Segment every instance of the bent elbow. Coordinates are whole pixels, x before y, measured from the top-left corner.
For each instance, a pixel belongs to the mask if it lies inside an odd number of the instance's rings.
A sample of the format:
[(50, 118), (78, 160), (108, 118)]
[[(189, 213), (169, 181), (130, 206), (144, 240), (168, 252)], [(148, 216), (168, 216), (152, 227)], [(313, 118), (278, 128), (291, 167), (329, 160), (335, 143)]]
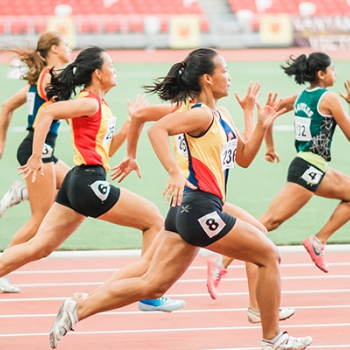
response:
[(252, 162), (251, 160), (244, 158), (236, 158), (236, 160), (235, 160), (238, 165), (243, 168), (248, 168)]

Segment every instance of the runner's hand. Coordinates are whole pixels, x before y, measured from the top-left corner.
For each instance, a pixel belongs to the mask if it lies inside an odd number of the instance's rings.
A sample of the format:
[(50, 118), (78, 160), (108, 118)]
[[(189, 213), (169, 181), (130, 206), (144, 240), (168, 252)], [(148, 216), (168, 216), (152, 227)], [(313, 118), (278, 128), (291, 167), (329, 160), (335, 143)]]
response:
[(31, 181), (34, 183), (36, 179), (38, 171), (43, 177), (44, 175), (44, 170), (43, 163), (41, 159), (41, 155), (33, 155), (28, 159), (27, 164), (26, 164), (17, 168), (20, 170), (18, 174), (20, 175), (24, 174), (24, 175), (23, 179), (27, 179), (31, 174)]
[(119, 178), (118, 183), (122, 182), (125, 179), (127, 175), (133, 171), (136, 171), (137, 174), (140, 179), (142, 177), (140, 169), (136, 160), (136, 159), (126, 156), (120, 163), (120, 164), (112, 168), (114, 171), (111, 175), (112, 180)]

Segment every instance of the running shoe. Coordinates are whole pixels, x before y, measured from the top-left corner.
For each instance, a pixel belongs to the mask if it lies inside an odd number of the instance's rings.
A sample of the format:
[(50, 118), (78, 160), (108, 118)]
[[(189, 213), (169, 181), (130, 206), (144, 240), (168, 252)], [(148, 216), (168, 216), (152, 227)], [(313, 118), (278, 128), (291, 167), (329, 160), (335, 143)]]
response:
[(221, 280), (222, 277), (227, 273), (227, 269), (225, 269), (221, 268), (218, 264), (219, 259), (217, 259), (211, 258), (207, 260), (207, 285), (208, 291), (212, 299), (217, 299), (218, 293), (217, 289)]
[(16, 286), (13, 285), (10, 281), (7, 276), (4, 276), (0, 278), (0, 290), (4, 293), (18, 293), (20, 292), (20, 288)]
[(27, 199), (25, 195), (24, 190), (26, 189), (26, 185), (19, 181), (15, 181), (11, 186), (10, 188), (3, 197), (0, 202), (0, 217), (2, 217), (5, 211), (9, 208)]
[[(250, 323), (257, 323), (261, 322), (260, 313), (261, 312), (251, 309), (253, 308), (248, 308), (247, 316)], [(287, 319), (294, 315), (295, 311), (295, 309), (291, 308), (280, 308), (279, 311), (279, 320), (282, 321)]]
[(300, 350), (304, 349), (312, 343), (312, 338), (309, 336), (301, 338), (295, 338), (291, 336), (289, 336), (287, 332), (284, 332), (278, 340), (274, 344), (268, 341), (263, 340), (262, 343), (262, 350)]
[(316, 266), (324, 272), (327, 273), (329, 272), (329, 268), (325, 262), (324, 256), (324, 252), (325, 244), (324, 244), (317, 242), (315, 236), (310, 236), (302, 242), (303, 245), (308, 252), (311, 258), (314, 262)]
[(138, 306), (140, 311), (155, 311), (172, 312), (184, 307), (186, 303), (182, 300), (173, 300), (168, 297), (163, 296), (163, 297), (156, 299), (146, 299), (139, 301)]
[(61, 305), (57, 315), (54, 323), (50, 331), (50, 346), (54, 349), (58, 347), (61, 340), (64, 335), (70, 330), (74, 330), (76, 322), (74, 315), (75, 310), (77, 306), (77, 302), (76, 302), (71, 299), (66, 299)]

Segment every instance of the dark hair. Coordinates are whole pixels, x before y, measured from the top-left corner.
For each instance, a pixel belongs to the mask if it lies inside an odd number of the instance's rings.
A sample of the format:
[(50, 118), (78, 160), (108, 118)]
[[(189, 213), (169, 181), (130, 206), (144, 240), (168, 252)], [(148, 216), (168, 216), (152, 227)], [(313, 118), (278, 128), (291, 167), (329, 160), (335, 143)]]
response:
[(215, 64), (212, 59), (219, 54), (215, 51), (207, 48), (201, 48), (192, 51), (182, 62), (178, 62), (173, 65), (166, 76), (156, 79), (153, 85), (144, 85), (143, 87), (147, 93), (157, 93), (160, 98), (165, 101), (170, 101), (173, 103), (177, 103), (185, 101), (189, 98), (195, 99), (201, 91), (201, 87), (199, 83), (199, 78), (205, 74), (212, 75), (215, 69)]
[(75, 87), (89, 85), (92, 79), (92, 73), (97, 69), (101, 69), (104, 62), (102, 55), (105, 50), (99, 47), (90, 47), (80, 52), (74, 62), (73, 62), (63, 69), (58, 71), (54, 71), (54, 67), (50, 70), (51, 76), (52, 74), (51, 82), (45, 89), (48, 99), (52, 99), (55, 101), (69, 100), (72, 96), (72, 94), (76, 95)]
[(62, 40), (62, 34), (52, 31), (43, 33), (38, 40), (36, 50), (29, 47), (23, 48), (16, 46), (8, 48), (0, 49), (0, 53), (3, 52), (11, 52), (16, 53), (19, 60), (23, 62), (27, 65), (29, 69), (26, 73), (21, 76), (22, 79), (27, 80), (30, 85), (36, 84), (38, 79), (41, 72), (47, 65), (46, 59), (50, 50), (53, 45), (58, 46)]
[(303, 54), (295, 58), (292, 55), (287, 62), (287, 66), (280, 66), (288, 76), (294, 75), (294, 78), (297, 83), (301, 85), (307, 82), (311, 83), (317, 81), (317, 72), (321, 71), (326, 72), (327, 67), (331, 65), (331, 58), (327, 54), (320, 52), (315, 52), (308, 55)]

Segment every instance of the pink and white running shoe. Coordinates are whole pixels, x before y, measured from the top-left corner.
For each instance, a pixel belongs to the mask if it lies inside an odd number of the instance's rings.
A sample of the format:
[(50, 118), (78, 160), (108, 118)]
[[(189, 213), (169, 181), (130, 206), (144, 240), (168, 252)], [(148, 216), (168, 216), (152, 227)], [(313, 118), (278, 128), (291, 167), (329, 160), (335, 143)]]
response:
[(311, 258), (314, 262), (316, 266), (324, 272), (327, 273), (329, 272), (329, 268), (326, 263), (324, 257), (324, 252), (325, 244), (320, 243), (316, 240), (315, 236), (310, 236), (302, 242), (303, 245), (308, 252)]
[(217, 299), (218, 294), (217, 289), (219, 285), (221, 278), (227, 273), (227, 269), (225, 269), (221, 268), (218, 264), (219, 258), (215, 259), (211, 258), (207, 260), (207, 285), (208, 291), (213, 300)]

